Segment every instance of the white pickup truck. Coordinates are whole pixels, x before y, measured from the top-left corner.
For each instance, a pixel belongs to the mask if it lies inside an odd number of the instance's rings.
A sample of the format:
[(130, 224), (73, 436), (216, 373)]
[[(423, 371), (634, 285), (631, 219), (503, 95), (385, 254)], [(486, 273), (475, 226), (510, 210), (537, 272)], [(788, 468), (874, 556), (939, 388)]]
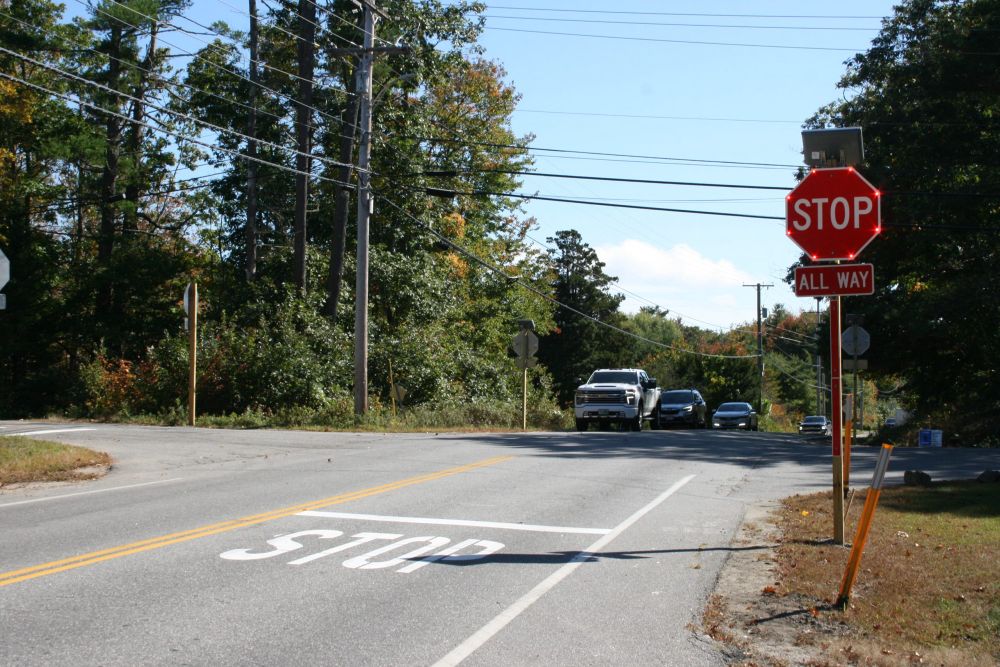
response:
[(660, 393), (655, 379), (648, 377), (645, 371), (638, 369), (597, 369), (586, 382), (576, 389), (574, 402), (575, 424), (578, 431), (586, 431), (592, 422), (604, 428), (613, 422), (637, 431), (641, 430), (643, 421), (654, 419)]

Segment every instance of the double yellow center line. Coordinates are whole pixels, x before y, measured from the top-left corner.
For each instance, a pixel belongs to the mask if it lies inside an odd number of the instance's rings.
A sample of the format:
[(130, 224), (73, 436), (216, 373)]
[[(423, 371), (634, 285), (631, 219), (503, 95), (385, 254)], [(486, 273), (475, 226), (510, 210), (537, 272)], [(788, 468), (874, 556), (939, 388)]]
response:
[(513, 456), (498, 456), (482, 461), (392, 482), (383, 485), (337, 495), (255, 515), (208, 525), (193, 529), (169, 534), (12, 571), (0, 573), (0, 587), (97, 563), (229, 531), (289, 516), (305, 511), (318, 509), (357, 500), (406, 487), (431, 481), (508, 461)]

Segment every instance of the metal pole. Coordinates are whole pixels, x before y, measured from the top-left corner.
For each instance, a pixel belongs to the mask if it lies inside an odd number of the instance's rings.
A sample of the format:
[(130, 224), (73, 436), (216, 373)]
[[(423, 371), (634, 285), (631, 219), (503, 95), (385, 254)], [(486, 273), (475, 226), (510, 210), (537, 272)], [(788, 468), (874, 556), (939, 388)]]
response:
[(843, 434), (843, 410), (841, 352), (841, 297), (837, 296), (830, 299), (830, 341), (832, 428), (833, 510), (834, 530), (834, 542), (839, 545), (844, 545), (844, 516), (843, 509), (844, 497), (842, 444)]
[(197, 282), (192, 282), (189, 287), (188, 304), (189, 334), (189, 367), (188, 423), (191, 427), (196, 425), (196, 387), (197, 365), (197, 325), (198, 301)]
[(527, 427), (527, 385), (528, 371), (526, 366), (523, 372), (523, 395), (522, 418), (522, 430), (526, 431)]
[(360, 99), (359, 123), (361, 132), (359, 148), (358, 171), (357, 238), (357, 259), (355, 301), (355, 351), (354, 355), (355, 373), (354, 402), (356, 415), (364, 415), (368, 409), (368, 322), (369, 224), (373, 204), (370, 186), (370, 159), (372, 116), (372, 75), (374, 52), (375, 14), (370, 3), (364, 2), (364, 35), (363, 50), (358, 70), (359, 82), (357, 88)]
[(822, 398), (823, 377), (819, 338), (820, 330), (820, 311), (821, 297), (816, 297), (816, 323), (815, 332), (817, 337), (816, 366), (817, 375), (816, 402), (817, 410), (816, 414), (821, 415), (825, 415), (825, 409)]

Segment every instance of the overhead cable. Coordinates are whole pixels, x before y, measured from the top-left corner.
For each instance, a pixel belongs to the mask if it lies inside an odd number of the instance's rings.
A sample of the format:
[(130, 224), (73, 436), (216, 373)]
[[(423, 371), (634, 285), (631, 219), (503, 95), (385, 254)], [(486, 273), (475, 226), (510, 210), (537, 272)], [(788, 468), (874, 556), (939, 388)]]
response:
[(157, 110), (192, 122), (214, 131), (239, 137), (266, 146), (285, 151), (297, 156), (302, 156), (335, 166), (344, 166), (354, 168), (354, 165), (337, 161), (330, 158), (306, 153), (258, 138), (251, 137), (235, 130), (224, 128), (181, 112), (172, 110), (132, 96), (104, 85), (51, 66), (0, 46), (0, 51), (21, 59), (68, 78), (102, 90), (111, 94), (152, 108)]
[(804, 46), (722, 42), (658, 38), (596, 34), (574, 33), (534, 30), (515, 28), (487, 27), (486, 30), (549, 35), (645, 42), (686, 44), (691, 45), (720, 46), (771, 49), (858, 53), (865, 52), (864, 48), (855, 49), (838, 47)]
[(291, 173), (306, 175), (319, 180), (330, 182), (347, 187), (354, 188), (353, 184), (343, 183), (331, 178), (300, 171), (294, 168), (274, 163), (264, 159), (252, 157), (238, 151), (211, 144), (176, 132), (153, 126), (143, 122), (138, 122), (125, 115), (91, 103), (81, 99), (77, 99), (1, 71), (0, 77), (29, 87), (65, 101), (83, 106), (101, 113), (113, 116), (153, 131), (168, 135), (210, 149), (229, 154), (237, 158), (262, 164)]
[(477, 264), (552, 303), (575, 314), (591, 321), (599, 325), (643, 342), (665, 349), (681, 353), (714, 358), (741, 359), (758, 358), (758, 354), (744, 355), (725, 355), (706, 353), (681, 348), (649, 339), (611, 324), (578, 310), (567, 304), (561, 302), (521, 279), (511, 276), (500, 268), (488, 262), (463, 246), (455, 242), (426, 223), (407, 211), (403, 207), (384, 196), (380, 196), (379, 201), (386, 203), (399, 211), (406, 217), (433, 235), (447, 245), (472, 260)]

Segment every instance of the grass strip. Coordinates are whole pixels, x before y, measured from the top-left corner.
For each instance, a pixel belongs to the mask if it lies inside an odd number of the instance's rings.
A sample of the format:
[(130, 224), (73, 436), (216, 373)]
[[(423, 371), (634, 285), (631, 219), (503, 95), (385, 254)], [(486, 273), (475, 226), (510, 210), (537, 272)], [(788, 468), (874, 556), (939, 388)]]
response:
[(89, 479), (100, 476), (111, 463), (111, 457), (107, 454), (80, 447), (15, 435), (0, 438), (0, 486), (19, 483), (59, 481)]
[[(937, 483), (926, 487), (891, 487), (883, 490), (850, 604), (844, 612), (823, 612), (848, 626), (854, 652), (859, 650), (858, 640), (870, 641), (880, 648), (865, 658), (880, 664), (889, 656), (934, 656), (945, 664), (1000, 664), (1000, 578), (996, 575), (1000, 553), (1000, 484), (965, 481)], [(785, 499), (777, 517), (783, 540), (776, 556), (780, 581), (776, 593), (830, 604), (835, 599), (849, 550), (832, 544), (832, 495), (824, 493)], [(847, 523), (847, 534), (852, 536), (863, 502), (863, 495), (853, 503)]]

